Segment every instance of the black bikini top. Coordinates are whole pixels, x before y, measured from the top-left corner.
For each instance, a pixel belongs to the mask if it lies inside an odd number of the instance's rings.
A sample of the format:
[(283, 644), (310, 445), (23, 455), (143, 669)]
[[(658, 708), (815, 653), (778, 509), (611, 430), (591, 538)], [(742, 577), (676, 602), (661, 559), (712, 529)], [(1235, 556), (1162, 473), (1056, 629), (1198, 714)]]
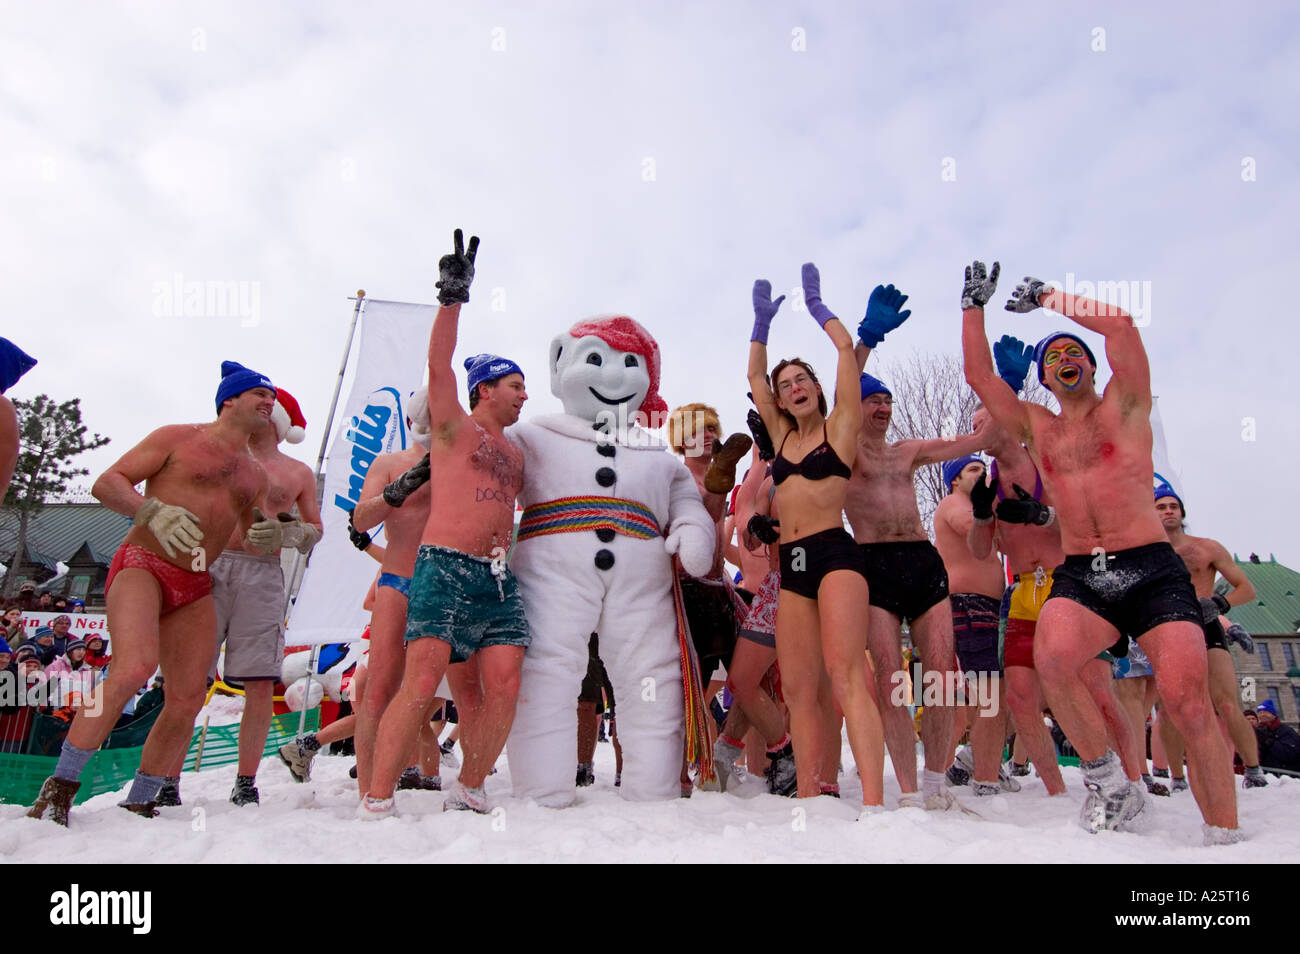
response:
[[(1036, 479), (1035, 488), (1033, 492), (1033, 499), (1040, 502), (1043, 491), (1043, 487), (1041, 476), (1035, 467), (1035, 475)], [(999, 478), (996, 458), (992, 464), (990, 470), (990, 480), (995, 481)], [(1001, 485), (999, 484), (996, 494), (997, 500), (1007, 499), (1008, 496)]]
[(823, 424), (823, 442), (810, 452), (798, 463), (789, 462), (781, 452), (787, 439), (792, 431), (787, 432), (772, 464), (772, 476), (774, 485), (779, 485), (791, 475), (799, 475), (808, 480), (820, 480), (832, 477), (851, 478), (851, 469), (842, 462), (826, 438), (826, 428)]

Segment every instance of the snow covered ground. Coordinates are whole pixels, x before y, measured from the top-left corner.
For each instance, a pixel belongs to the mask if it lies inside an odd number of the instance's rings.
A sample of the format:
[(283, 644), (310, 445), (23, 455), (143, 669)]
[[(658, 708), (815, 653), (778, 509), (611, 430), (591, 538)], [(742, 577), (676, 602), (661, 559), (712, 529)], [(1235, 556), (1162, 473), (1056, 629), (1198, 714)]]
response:
[[(856, 822), (859, 789), (851, 768), (842, 779), (844, 799), (786, 800), (761, 793), (762, 779), (751, 780), (740, 795), (698, 792), (689, 800), (649, 804), (624, 803), (613, 786), (613, 747), (598, 745), (595, 786), (580, 791), (578, 805), (560, 812), (512, 799), (505, 756), (487, 786), (494, 814), (441, 813), (442, 793), (398, 792), (399, 817), (376, 823), (355, 820), (355, 784), (347, 775), (352, 758), (317, 757), (311, 783), (295, 784), (279, 760), (267, 759), (259, 770), (260, 807), (237, 808), (227, 801), (233, 781), (233, 765), (183, 776), (181, 807), (165, 809), (155, 820), (142, 819), (115, 807), (120, 795), (104, 794), (74, 808), (71, 829), (25, 819), (23, 806), (0, 805), (0, 858), (11, 864), (76, 859), (80, 862), (353, 863), (396, 862), (953, 862), (1195, 864), (1294, 862), (1300, 858), (1300, 780), (1270, 778), (1269, 788), (1238, 793), (1241, 824), (1249, 839), (1235, 846), (1203, 848), (1199, 815), (1190, 793), (1149, 801), (1137, 831), (1088, 835), (1076, 824), (1084, 792), (1079, 769), (1064, 768), (1069, 794), (1049, 800), (1036, 777), (1022, 778), (1023, 791), (980, 800), (961, 789), (961, 801), (980, 815), (893, 810)], [(886, 805), (894, 806), (899, 791), (886, 761)], [(846, 745), (845, 765), (853, 765)]]

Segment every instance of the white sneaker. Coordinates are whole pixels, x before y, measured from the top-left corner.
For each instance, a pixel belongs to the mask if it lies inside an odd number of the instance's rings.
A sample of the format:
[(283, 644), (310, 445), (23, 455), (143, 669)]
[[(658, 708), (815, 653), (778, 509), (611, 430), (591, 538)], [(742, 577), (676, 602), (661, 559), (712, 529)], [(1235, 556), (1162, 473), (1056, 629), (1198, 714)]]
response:
[(1230, 829), (1203, 824), (1204, 846), (1212, 846), (1234, 844), (1245, 840), (1245, 834), (1238, 828)]
[(924, 810), (926, 806), (925, 800), (919, 792), (900, 794), (897, 804), (900, 809), (909, 808), (916, 808)]
[(371, 798), (368, 793), (361, 799), (356, 813), (359, 820), (376, 821), (395, 816), (394, 798), (379, 799)]
[(443, 805), (443, 811), (471, 811), (482, 814), (489, 813), (489, 806), (483, 787), (468, 788), (458, 781), (451, 786)]
[(960, 810), (961, 806), (955, 796), (945, 789), (940, 789), (937, 793), (926, 798), (923, 805), (927, 811), (943, 811)]

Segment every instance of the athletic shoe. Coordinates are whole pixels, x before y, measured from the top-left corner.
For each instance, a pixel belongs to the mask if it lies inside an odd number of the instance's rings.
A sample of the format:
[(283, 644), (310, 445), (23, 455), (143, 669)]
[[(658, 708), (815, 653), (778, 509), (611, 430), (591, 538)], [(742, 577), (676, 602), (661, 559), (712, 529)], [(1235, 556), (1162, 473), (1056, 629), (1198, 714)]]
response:
[(254, 783), (254, 776), (237, 776), (235, 785), (230, 796), (230, 801), (234, 804), (241, 807), (250, 804), (260, 804), (259, 792)]
[(945, 777), (948, 785), (952, 787), (961, 787), (969, 784), (973, 776), (974, 771), (973, 756), (969, 746), (963, 746), (957, 753), (953, 764), (946, 770)]
[(439, 745), (440, 757), (442, 764), (449, 768), (459, 768), (460, 764), (458, 757), (454, 754), (455, 740), (448, 740)]
[(579, 787), (585, 787), (593, 785), (595, 780), (594, 769), (592, 763), (578, 763), (575, 784)]
[(453, 784), (444, 802), (442, 811), (471, 811), (481, 814), (488, 813), (489, 807), (483, 787), (468, 788), (458, 781)]
[(1149, 794), (1165, 797), (1170, 795), (1169, 788), (1162, 783), (1156, 782), (1152, 776), (1148, 774), (1142, 774), (1141, 778)]
[(1255, 766), (1251, 767), (1246, 767), (1242, 785), (1243, 789), (1267, 787), (1269, 783), (1260, 766)]
[(166, 782), (160, 788), (154, 804), (160, 807), (174, 807), (181, 806), (182, 802), (179, 793), (179, 787), (177, 783)]
[(884, 805), (872, 805), (870, 806), (864, 806), (861, 810), (856, 821), (862, 821), (872, 816), (886, 812)]
[(299, 783), (310, 782), (312, 762), (318, 750), (308, 752), (303, 746), (301, 740), (296, 739), (281, 746), (278, 750), (279, 757), (289, 770), (294, 780)]
[(440, 776), (427, 776), (422, 774), (417, 767), (411, 766), (403, 771), (396, 785), (396, 790), (416, 790), (441, 791), (441, 783)]
[[(1020, 791), (1021, 787), (1020, 783), (1016, 781), (1010, 768), (1010, 763), (1005, 763), (999, 765), (998, 784), (1001, 791), (1014, 793)], [(975, 784), (973, 780), (971, 784)]]
[(926, 810), (926, 801), (919, 792), (908, 793), (900, 794), (897, 804), (900, 809), (907, 808), (916, 808)]
[(1153, 776), (1157, 778), (1170, 778), (1170, 770), (1167, 768), (1157, 768), (1159, 767), (1153, 769)]
[(716, 779), (699, 783), (701, 790), (725, 792), (731, 781), (741, 781), (743, 770), (738, 770), (736, 762), (743, 754), (743, 748), (736, 746), (720, 736), (714, 744), (713, 756)]
[(1170, 788), (1171, 794), (1189, 790), (1189, 784), (1185, 776), (1181, 778), (1172, 778)]
[(998, 784), (971, 781), (971, 787), (977, 797), (985, 797), (998, 795), (1002, 793), (1004, 789)]
[(395, 816), (394, 798), (375, 799), (366, 794), (360, 801), (356, 814), (360, 820), (376, 821)]
[(783, 797), (793, 797), (797, 794), (798, 782), (793, 753), (792, 744), (788, 743), (785, 747), (776, 753), (768, 753), (770, 764), (765, 774), (767, 779), (769, 793)]
[(73, 800), (80, 787), (80, 781), (71, 781), (51, 776), (45, 780), (36, 799), (26, 816), (37, 819), (46, 818), (67, 828), (69, 815)]
[(924, 808), (928, 811), (943, 811), (960, 810), (961, 806), (954, 795), (944, 788), (937, 793), (924, 799)]
[(1085, 782), (1088, 792), (1081, 812), (1080, 823), (1090, 833), (1106, 830), (1115, 830), (1138, 814), (1142, 809), (1145, 801), (1142, 788), (1138, 783), (1130, 782), (1124, 777), (1118, 758), (1110, 751), (1099, 764), (1084, 770)]
[(1208, 846), (1213, 846), (1234, 844), (1245, 840), (1245, 836), (1239, 828), (1229, 829), (1203, 824), (1203, 845)]
[(1010, 774), (1014, 777), (1027, 777), (1030, 773), (1028, 763), (1017, 763), (1012, 761)]

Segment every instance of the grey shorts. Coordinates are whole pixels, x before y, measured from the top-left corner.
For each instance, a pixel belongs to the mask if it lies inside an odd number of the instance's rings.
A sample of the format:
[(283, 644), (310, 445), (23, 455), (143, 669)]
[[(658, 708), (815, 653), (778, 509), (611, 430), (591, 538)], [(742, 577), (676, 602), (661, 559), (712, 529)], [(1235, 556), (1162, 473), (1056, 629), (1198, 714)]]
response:
[(531, 638), (515, 576), (502, 565), (496, 573), (497, 564), (489, 558), (472, 556), (455, 550), (426, 544), (419, 548), (409, 592), (405, 641), (434, 637), (451, 645), (450, 663), (463, 662), (480, 649), (493, 645), (528, 646)]
[[(218, 622), (216, 652), (225, 643), (226, 655), (222, 675), (225, 681), (280, 679), (285, 644), (283, 622), (285, 603), (284, 579), (279, 556), (255, 554), (226, 550), (209, 567)], [(215, 654), (211, 672), (215, 674), (217, 658)]]

